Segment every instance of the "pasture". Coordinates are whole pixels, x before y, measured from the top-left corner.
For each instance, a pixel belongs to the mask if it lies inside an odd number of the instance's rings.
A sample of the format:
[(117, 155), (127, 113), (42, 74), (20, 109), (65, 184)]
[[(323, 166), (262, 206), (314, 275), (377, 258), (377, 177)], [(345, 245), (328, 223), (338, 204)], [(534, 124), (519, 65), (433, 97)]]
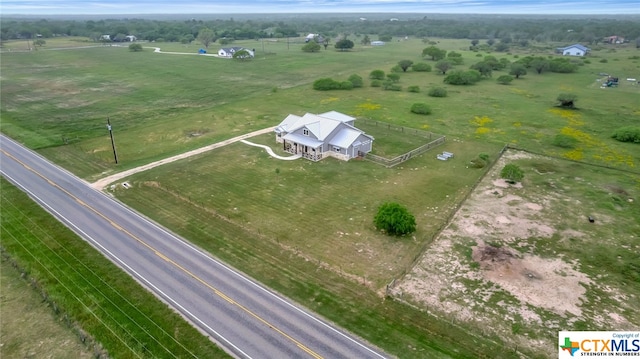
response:
[[(400, 73), (401, 92), (369, 87), (368, 75), (373, 69), (388, 71), (402, 59), (432, 63), (419, 57), (427, 45), (417, 38), (392, 42), (379, 47), (356, 45), (354, 51), (302, 53), (300, 40), (240, 41), (233, 45), (256, 49), (256, 59), (244, 62), (194, 55), (158, 54), (147, 48), (139, 54), (122, 47), (104, 47), (2, 54), (2, 131), (89, 181), (117, 172), (254, 130), (277, 125), (286, 115), (334, 111), (445, 135), (447, 143), (390, 170), (366, 161), (277, 161), (259, 149), (239, 143), (130, 177), (131, 189), (115, 186), (113, 192), (118, 198), (252, 276), (401, 357), (422, 357), (427, 353), (466, 357), (517, 356), (509, 345), (523, 335), (526, 318), (514, 317), (512, 332), (484, 330), (481, 337), (469, 334), (479, 326), (440, 308), (428, 314), (390, 300), (381, 303), (388, 282), (405, 277), (424, 254), (437, 252), (437, 237), (488, 169), (467, 168), (469, 161), (486, 152), (493, 161), (505, 144), (550, 156), (553, 166), (542, 160), (522, 162), (526, 172), (525, 188), (532, 203), (546, 194), (536, 190), (565, 182), (570, 174), (590, 184), (565, 192), (567, 201), (580, 201), (588, 211), (609, 219), (584, 246), (585, 250), (572, 260), (597, 267), (620, 256), (621, 264), (601, 270), (585, 270), (588, 276), (630, 281), (631, 289), (618, 288), (632, 299), (638, 297), (637, 281), (625, 274), (639, 271), (626, 242), (638, 234), (639, 145), (617, 142), (609, 137), (616, 128), (636, 124), (640, 118), (640, 85), (623, 81), (618, 88), (600, 89), (601, 72), (624, 78), (640, 78), (639, 51), (632, 47), (596, 46), (575, 74), (529, 73), (505, 87), (490, 77), (472, 86), (447, 86), (437, 71)], [(389, 200), (404, 204), (416, 217), (418, 228), (413, 237), (389, 238), (376, 231), (371, 223), (378, 205)], [(469, 41), (436, 39), (438, 47), (463, 54), (464, 70), (487, 54), (512, 61), (528, 54), (550, 56), (557, 44), (540, 44), (528, 49), (514, 49), (509, 53), (476, 53), (468, 50)], [(568, 248), (561, 234), (540, 239), (534, 234), (517, 240), (518, 247), (549, 258)], [(317, 92), (310, 87), (314, 80), (323, 76), (345, 81), (353, 73), (365, 78), (365, 87), (346, 91)], [(595, 318), (583, 320), (543, 312), (560, 329), (604, 327)], [(467, 238), (461, 239), (453, 259), (477, 271), (470, 249), (474, 244)], [(577, 110), (555, 108), (556, 95), (567, 91), (578, 95)], [(383, 154), (391, 154), (398, 140), (389, 134), (366, 128), (384, 147)], [(195, 53), (200, 45), (147, 44), (169, 51)], [(105, 119), (112, 121), (120, 163), (114, 164)], [(408, 110), (416, 102), (426, 102), (434, 111), (428, 116), (414, 115)], [(596, 238), (611, 229), (617, 229), (609, 238), (612, 250), (604, 252)], [(571, 148), (555, 146), (553, 140), (559, 133), (576, 140)], [(427, 97), (429, 87), (445, 87), (450, 95), (444, 98)], [(250, 139), (278, 150), (272, 134)], [(591, 298), (584, 309), (595, 312), (609, 301)], [(437, 151), (455, 152), (456, 158), (446, 162), (434, 159)], [(544, 219), (554, 218), (568, 210), (561, 205), (545, 212)], [(549, 341), (549, 334), (533, 329), (528, 333), (536, 340)], [(630, 325), (638, 325), (638, 312), (624, 312)], [(499, 245), (505, 234), (500, 232), (485, 240)], [(466, 294), (453, 293), (441, 301), (464, 300)], [(592, 165), (610, 167), (606, 178)], [(555, 228), (573, 228), (568, 223), (550, 223)], [(396, 293), (395, 298), (420, 303), (420, 298), (405, 298)], [(420, 93), (406, 92), (408, 86), (420, 86)], [(602, 257), (590, 258), (589, 249), (602, 253)], [(458, 343), (462, 349), (449, 349), (446, 343)], [(612, 189), (623, 188), (626, 199)], [(536, 172), (556, 174), (537, 178)]]

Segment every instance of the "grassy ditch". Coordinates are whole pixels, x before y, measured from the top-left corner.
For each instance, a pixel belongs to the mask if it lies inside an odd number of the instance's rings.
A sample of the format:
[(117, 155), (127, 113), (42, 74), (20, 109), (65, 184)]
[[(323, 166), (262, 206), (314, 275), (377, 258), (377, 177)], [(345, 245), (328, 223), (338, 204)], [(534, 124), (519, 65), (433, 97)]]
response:
[(95, 339), (102, 348), (95, 355), (107, 354), (111, 357), (198, 358), (211, 357), (222, 358), (228, 356), (188, 323), (93, 248), (56, 220), (15, 187), (2, 178), (1, 207), (1, 232), (3, 253), (7, 253), (18, 268), (29, 278), (42, 294), (43, 300), (48, 303), (57, 317), (75, 327), (82, 342)]

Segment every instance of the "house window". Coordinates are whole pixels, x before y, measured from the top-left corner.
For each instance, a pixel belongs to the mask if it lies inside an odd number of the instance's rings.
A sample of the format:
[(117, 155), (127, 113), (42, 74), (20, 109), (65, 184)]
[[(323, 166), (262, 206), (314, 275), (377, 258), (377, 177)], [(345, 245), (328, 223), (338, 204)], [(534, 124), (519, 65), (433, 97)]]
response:
[(333, 149), (334, 152), (336, 152), (340, 153), (341, 149), (342, 148), (334, 146)]
[(306, 128), (304, 128), (303, 131), (303, 135), (308, 136), (309, 134), (309, 130)]

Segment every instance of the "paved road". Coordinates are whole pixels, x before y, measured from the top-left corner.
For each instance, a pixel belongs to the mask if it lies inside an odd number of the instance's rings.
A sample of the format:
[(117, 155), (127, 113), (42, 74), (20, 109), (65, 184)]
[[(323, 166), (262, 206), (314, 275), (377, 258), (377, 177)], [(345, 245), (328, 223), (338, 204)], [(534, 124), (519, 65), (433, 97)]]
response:
[(36, 201), (159, 297), (168, 303), (200, 329), (216, 340), (228, 353), (241, 358), (384, 358), (383, 354), (338, 328), (332, 326), (295, 304), (273, 293), (269, 290), (134, 212), (115, 200), (92, 188), (89, 184), (0, 134), (0, 171), (2, 175), (25, 191)]

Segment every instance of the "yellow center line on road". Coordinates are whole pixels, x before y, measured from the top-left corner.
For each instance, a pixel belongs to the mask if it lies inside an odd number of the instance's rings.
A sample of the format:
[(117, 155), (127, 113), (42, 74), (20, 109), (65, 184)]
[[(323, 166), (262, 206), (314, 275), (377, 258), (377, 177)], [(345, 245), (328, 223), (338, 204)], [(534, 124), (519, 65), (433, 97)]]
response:
[(69, 192), (40, 173), (30, 167), (4, 150), (0, 149), (0, 151), (20, 164), (24, 167), (38, 176), (73, 199), (81, 205), (105, 220), (116, 229), (124, 233), (151, 251), (163, 260), (169, 263), (205, 286), (218, 296), (233, 305), (234, 305), (268, 327), (292, 342), (298, 347), (316, 359), (322, 359), (323, 357), (292, 337), (268, 322), (255, 313), (205, 281), (147, 243), (138, 237), (114, 222), (96, 209), (90, 206)]

